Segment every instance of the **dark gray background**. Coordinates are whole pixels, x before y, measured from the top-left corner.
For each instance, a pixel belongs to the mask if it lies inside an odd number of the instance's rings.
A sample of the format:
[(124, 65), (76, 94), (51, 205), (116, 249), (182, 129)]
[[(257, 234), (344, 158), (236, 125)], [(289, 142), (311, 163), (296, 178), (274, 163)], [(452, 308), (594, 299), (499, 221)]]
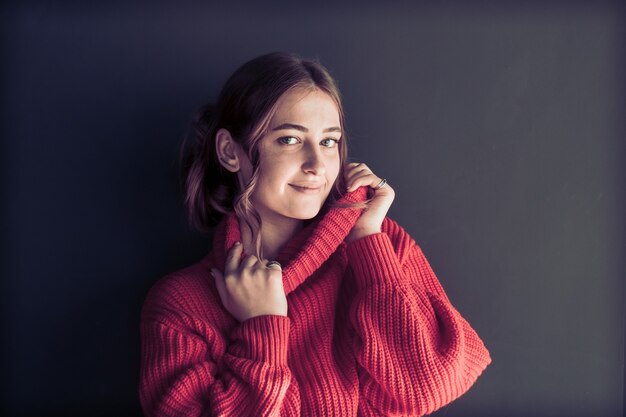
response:
[(1, 220), (2, 235), (1, 284), (3, 415), (139, 415), (137, 387), (139, 345), (138, 318), (144, 295), (155, 280), (204, 256), (211, 240), (190, 231), (185, 223), (177, 176), (178, 146), (194, 110), (214, 98), (228, 75), (245, 60), (279, 49), (321, 59), (338, 80), (344, 96), (353, 159), (366, 162), (393, 185), (398, 195), (390, 213), (421, 245), (453, 302), (480, 334), (493, 355), (493, 363), (469, 392), (435, 416), (621, 416), (623, 411), (625, 306), (624, 279), (625, 148), (624, 15), (616, 3), (537, 2), (533, 5), (449, 2), (333, 5), (329, 2), (293, 7), (230, 3), (226, 6), (138, 3), (16, 3), (2, 6)]

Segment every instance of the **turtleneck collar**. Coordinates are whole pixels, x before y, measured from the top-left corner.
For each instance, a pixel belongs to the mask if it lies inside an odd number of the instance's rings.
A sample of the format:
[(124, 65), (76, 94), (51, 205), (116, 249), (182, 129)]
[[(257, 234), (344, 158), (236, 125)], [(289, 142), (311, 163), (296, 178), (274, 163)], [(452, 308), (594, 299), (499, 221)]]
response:
[[(286, 295), (294, 290), (318, 269), (336, 250), (342, 244), (359, 217), (362, 209), (356, 208), (331, 208), (321, 217), (313, 221), (301, 230), (281, 248), (275, 260), (281, 263), (283, 270), (283, 283)], [(234, 211), (225, 216), (216, 229), (213, 241), (213, 248), (211, 252), (205, 259), (217, 268), (223, 268), (227, 253), (234, 243), (241, 240), (241, 234), (238, 219)], [(337, 202), (341, 204), (347, 204), (365, 201), (367, 197), (367, 187), (362, 187), (344, 196)]]

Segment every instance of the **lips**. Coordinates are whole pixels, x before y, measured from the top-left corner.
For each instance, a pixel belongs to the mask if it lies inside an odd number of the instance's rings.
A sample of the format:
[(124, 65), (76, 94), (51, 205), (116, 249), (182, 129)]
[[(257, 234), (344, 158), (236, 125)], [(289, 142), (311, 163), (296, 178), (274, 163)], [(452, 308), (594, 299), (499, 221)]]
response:
[(304, 185), (292, 184), (288, 184), (290, 185), (297, 188), (312, 190), (316, 190), (321, 188), (323, 186), (319, 185)]
[(315, 193), (319, 192), (322, 188), (322, 184), (288, 184), (298, 191), (306, 193)]

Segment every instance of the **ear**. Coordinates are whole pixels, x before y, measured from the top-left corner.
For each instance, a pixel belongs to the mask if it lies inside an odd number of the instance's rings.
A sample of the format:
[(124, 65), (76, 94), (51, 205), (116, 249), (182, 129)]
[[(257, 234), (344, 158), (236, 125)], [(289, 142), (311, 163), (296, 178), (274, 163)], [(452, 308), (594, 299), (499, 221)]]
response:
[(232, 137), (228, 130), (221, 128), (216, 133), (216, 152), (220, 164), (227, 170), (234, 173), (239, 171), (241, 167), (240, 157), (239, 159), (240, 146)]

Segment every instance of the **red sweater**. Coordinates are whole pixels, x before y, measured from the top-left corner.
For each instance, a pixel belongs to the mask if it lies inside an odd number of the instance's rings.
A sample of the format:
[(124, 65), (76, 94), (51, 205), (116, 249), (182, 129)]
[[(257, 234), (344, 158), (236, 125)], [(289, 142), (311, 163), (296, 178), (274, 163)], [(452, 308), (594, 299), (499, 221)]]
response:
[[(489, 353), (476, 333), (451, 304), (419, 247), (399, 225), (387, 218), (380, 233), (364, 237), (348, 244), (343, 241), (360, 215), (359, 209), (333, 209), (298, 233), (282, 250), (277, 259), (283, 266), (284, 287), (288, 302), (288, 317), (269, 315), (255, 317), (239, 323), (223, 308), (209, 269), (213, 267), (223, 270), (226, 252), (240, 237), (239, 225), (235, 214), (227, 215), (216, 231), (213, 250), (200, 262), (165, 277), (152, 288), (144, 304), (141, 321), (141, 341), (140, 400), (146, 416), (339, 416), (425, 415), (432, 412), (465, 393), (490, 362)], [(366, 194), (362, 188), (342, 198), (344, 202), (362, 201)]]

